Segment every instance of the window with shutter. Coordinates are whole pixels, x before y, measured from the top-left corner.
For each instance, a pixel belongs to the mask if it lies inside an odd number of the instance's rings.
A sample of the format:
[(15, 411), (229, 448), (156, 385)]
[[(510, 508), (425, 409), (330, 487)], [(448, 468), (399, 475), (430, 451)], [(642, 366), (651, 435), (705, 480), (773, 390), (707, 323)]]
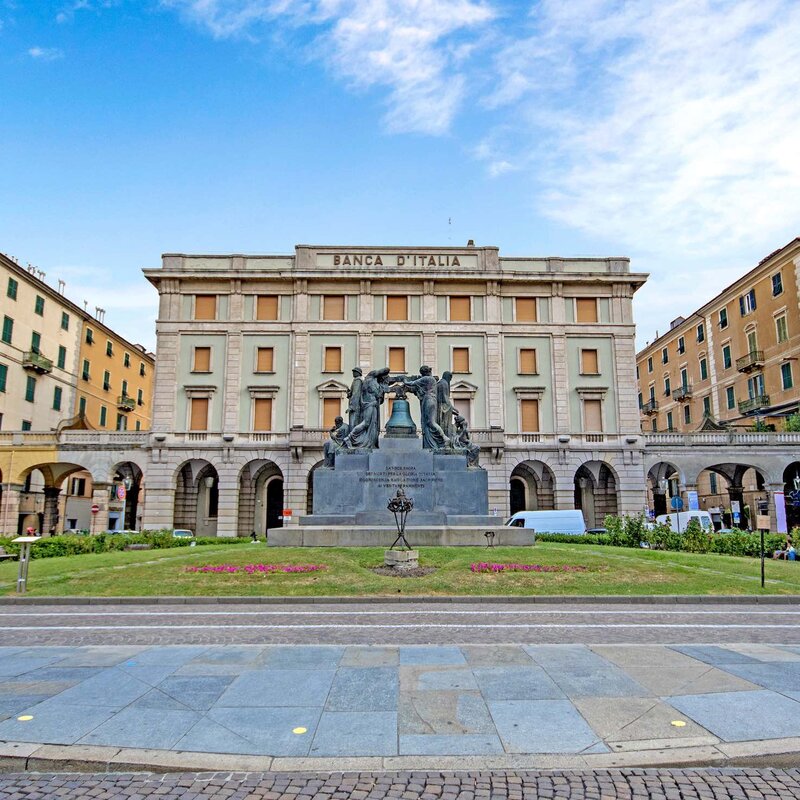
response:
[(576, 298), (576, 321), (579, 323), (595, 323), (598, 321), (597, 308), (597, 303), (596, 298)]
[(256, 306), (256, 319), (259, 320), (273, 321), (278, 320), (278, 296), (274, 295), (261, 295), (257, 297)]
[(209, 398), (199, 398), (195, 397), (190, 399), (190, 430), (195, 431), (204, 431), (208, 429), (208, 422)]
[(471, 410), (471, 399), (468, 397), (456, 397), (452, 399), (453, 405), (457, 413), (465, 419), (468, 425), (472, 425)]
[(325, 295), (323, 298), (323, 320), (345, 320), (345, 298), (341, 295)]
[(536, 298), (521, 298), (517, 297), (515, 301), (515, 318), (517, 322), (537, 322), (537, 317)]
[(341, 347), (325, 347), (324, 352), (324, 372), (342, 372), (341, 365)]
[(533, 375), (537, 374), (537, 355), (535, 349), (530, 349), (524, 348), (519, 350), (519, 373)]
[(254, 412), (253, 431), (268, 431), (272, 429), (272, 398), (256, 398), (254, 401)]
[(394, 373), (405, 372), (406, 368), (405, 363), (405, 347), (389, 347), (389, 368)]
[(584, 421), (584, 432), (602, 432), (603, 428), (602, 421), (602, 406), (600, 400), (587, 400), (583, 401)]
[(597, 349), (581, 349), (581, 374), (590, 375), (599, 374), (598, 353)]
[(206, 373), (211, 371), (210, 365), (211, 351), (211, 347), (195, 347), (194, 352), (194, 357), (193, 372), (202, 372)]
[(274, 349), (271, 347), (259, 347), (257, 350), (257, 357), (256, 372), (268, 372), (270, 373), (274, 371)]
[(408, 298), (405, 296), (387, 296), (386, 305), (386, 319), (392, 321), (406, 321), (408, 318)]
[(521, 428), (521, 432), (539, 432), (539, 401), (535, 399), (522, 399), (520, 402)]
[(195, 320), (212, 320), (216, 319), (216, 295), (195, 295)]
[(469, 348), (455, 347), (452, 352), (452, 371), (455, 373), (469, 373), (470, 369)]
[(471, 299), (469, 296), (465, 297), (461, 296), (451, 296), (449, 299), (449, 319), (452, 321), (471, 321)]
[(323, 398), (323, 427), (326, 429), (330, 429), (335, 423), (336, 417), (341, 415), (341, 398)]

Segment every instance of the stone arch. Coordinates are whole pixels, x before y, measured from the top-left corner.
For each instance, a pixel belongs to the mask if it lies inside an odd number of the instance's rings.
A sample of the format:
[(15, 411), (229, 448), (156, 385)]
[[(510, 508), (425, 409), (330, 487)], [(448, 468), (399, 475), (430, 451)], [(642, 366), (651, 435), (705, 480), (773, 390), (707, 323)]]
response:
[(219, 489), (219, 476), (216, 469), (210, 462), (200, 459), (192, 459), (185, 462), (178, 468), (175, 483), (175, 492), (173, 516), (173, 528), (185, 528), (193, 531), (198, 536), (215, 536), (217, 532)]
[(320, 460), (313, 464), (308, 471), (306, 485), (307, 489), (306, 494), (306, 513), (309, 515), (313, 514), (313, 478), (315, 470), (323, 465), (324, 461)]
[(647, 472), (647, 499), (648, 505), (656, 517), (670, 512), (670, 499), (675, 496), (680, 496), (681, 486), (684, 482), (683, 473), (676, 464), (666, 461), (659, 461), (652, 465)]
[(800, 525), (800, 461), (794, 461), (787, 465), (783, 472), (784, 494), (788, 530)]
[(587, 461), (580, 465), (574, 474), (574, 500), (575, 508), (582, 511), (587, 528), (603, 527), (605, 516), (610, 514), (615, 515), (619, 513), (619, 501), (617, 492), (619, 484), (618, 476), (612, 466), (604, 461)]
[[(708, 506), (708, 488), (705, 484), (704, 473), (708, 472), (721, 476), (726, 484), (723, 491), (718, 492), (724, 503), (727, 494), (727, 502), (721, 509), (718, 521), (720, 525), (753, 528), (757, 513), (768, 513), (769, 501), (766, 486), (769, 475), (762, 467), (747, 463), (726, 462), (708, 465), (699, 471), (695, 483), (701, 496), (701, 506)], [(739, 518), (737, 521), (735, 506), (739, 502)]]
[(279, 466), (271, 460), (259, 459), (247, 463), (240, 472), (237, 535), (248, 536), (254, 533), (258, 536), (266, 536), (269, 529), (282, 526), (283, 496), (284, 475)]
[(523, 510), (555, 510), (555, 475), (548, 465), (541, 461), (533, 460), (526, 460), (518, 463), (512, 471), (509, 480), (509, 492), (510, 514)]
[[(123, 530), (138, 530), (140, 526), (138, 522), (141, 517), (140, 507), (144, 485), (144, 474), (142, 468), (136, 463), (130, 460), (115, 463), (110, 473), (110, 481), (117, 486), (121, 485), (126, 487), (126, 496), (124, 501), (114, 501), (114, 511), (110, 510), (109, 519), (109, 529), (117, 528)], [(115, 526), (110, 523), (114, 518), (119, 519), (119, 524)], [(117, 517), (112, 517), (113, 513), (117, 511)]]
[(19, 474), (21, 487), (17, 520), (8, 520), (9, 527), (14, 524), (17, 533), (23, 533), (30, 527), (42, 535), (54, 534), (62, 530), (60, 497), (62, 486), (69, 476), (86, 469), (83, 465), (70, 462), (43, 462), (26, 466)]

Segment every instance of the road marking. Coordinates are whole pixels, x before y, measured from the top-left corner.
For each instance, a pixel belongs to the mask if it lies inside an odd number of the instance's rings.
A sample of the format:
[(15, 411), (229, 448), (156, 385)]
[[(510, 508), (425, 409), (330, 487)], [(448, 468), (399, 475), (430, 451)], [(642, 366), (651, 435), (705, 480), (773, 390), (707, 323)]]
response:
[(172, 630), (181, 629), (198, 630), (211, 629), (216, 631), (239, 629), (288, 629), (292, 630), (313, 629), (365, 629), (464, 628), (468, 629), (485, 628), (490, 629), (507, 628), (546, 629), (550, 628), (569, 629), (596, 628), (604, 629), (625, 628), (652, 628), (743, 629), (796, 629), (793, 625), (764, 623), (754, 624), (657, 623), (533, 623), (397, 623), (375, 624), (371, 623), (353, 624), (344, 623), (281, 624), (181, 625), (113, 625), (57, 626), (1, 626), (0, 631), (30, 631), (149, 630)]

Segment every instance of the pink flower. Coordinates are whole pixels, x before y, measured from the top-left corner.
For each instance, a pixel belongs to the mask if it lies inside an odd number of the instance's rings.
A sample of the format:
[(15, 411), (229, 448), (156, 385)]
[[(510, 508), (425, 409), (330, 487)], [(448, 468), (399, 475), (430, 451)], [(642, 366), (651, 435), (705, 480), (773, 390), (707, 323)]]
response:
[(248, 574), (301, 573), (308, 573), (326, 569), (326, 565), (316, 565), (312, 564), (302, 565), (256, 564), (237, 565), (229, 564), (219, 565), (187, 566), (184, 571), (196, 573), (233, 573), (244, 572)]
[(548, 573), (563, 572), (579, 572), (586, 571), (587, 567), (575, 565), (549, 565), (527, 564), (512, 563), (508, 564), (478, 562), (471, 564), (470, 568), (473, 573), (495, 573), (519, 571), (522, 572), (544, 572)]

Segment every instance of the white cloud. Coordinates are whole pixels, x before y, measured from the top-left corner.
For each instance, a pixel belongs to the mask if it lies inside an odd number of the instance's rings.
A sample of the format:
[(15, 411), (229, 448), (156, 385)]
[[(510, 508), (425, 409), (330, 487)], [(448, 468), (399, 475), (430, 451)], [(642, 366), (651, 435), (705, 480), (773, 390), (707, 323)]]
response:
[(385, 122), (390, 131), (443, 134), (449, 127), (465, 98), (467, 63), (475, 54), (474, 40), (463, 40), (464, 36), (480, 37), (480, 32), (493, 18), (495, 12), (479, 0), (163, 0), (163, 5), (179, 9), (186, 17), (203, 26), (218, 38), (237, 36), (256, 38), (266, 24), (300, 27), (317, 26), (320, 32), (311, 49), (334, 73), (356, 89), (384, 88), (387, 92)]
[(53, 61), (63, 57), (63, 52), (57, 48), (45, 48), (38, 46), (33, 46), (26, 51), (30, 57), (41, 61)]

